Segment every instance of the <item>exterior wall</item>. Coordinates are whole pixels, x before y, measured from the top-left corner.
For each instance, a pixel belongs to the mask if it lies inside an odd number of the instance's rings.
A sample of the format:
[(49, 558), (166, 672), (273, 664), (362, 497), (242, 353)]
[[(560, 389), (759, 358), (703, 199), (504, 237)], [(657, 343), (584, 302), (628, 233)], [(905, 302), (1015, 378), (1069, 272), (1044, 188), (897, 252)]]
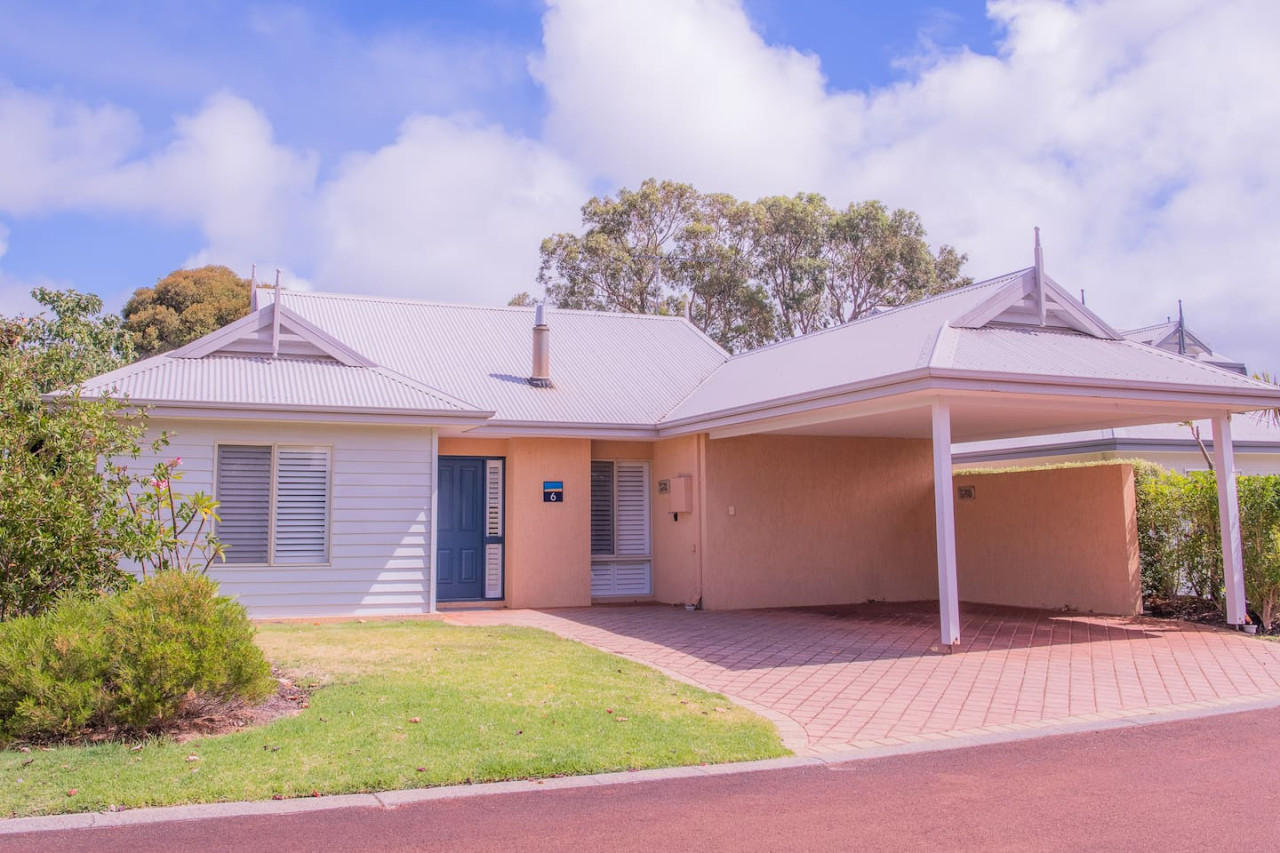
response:
[(330, 533), (328, 564), (299, 566), (236, 565), (215, 562), (208, 572), (224, 594), (238, 598), (257, 618), (426, 612), (432, 481), (434, 477), (430, 429), (374, 426), (349, 427), (289, 423), (199, 422), (151, 419), (150, 430), (170, 432), (171, 442), (162, 452), (129, 463), (149, 471), (157, 459), (182, 456), (180, 493), (214, 493), (215, 443), (277, 443), (331, 446)]
[(975, 499), (955, 501), (957, 570), (960, 599), (969, 602), (1130, 615), (1141, 612), (1141, 586), (1133, 470), (1130, 465), (1119, 464), (1074, 468), (964, 475), (955, 477), (955, 486), (973, 486)]
[[(507, 441), (506, 535), (507, 547), (506, 604), (512, 608), (576, 606), (591, 604), (590, 539), (590, 479), (591, 441), (586, 439), (518, 438)], [(550, 480), (564, 482), (564, 502), (558, 503), (543, 502), (541, 482)]]
[[(700, 446), (706, 437), (693, 435), (658, 442), (653, 445), (652, 488), (653, 593), (656, 600), (668, 603), (696, 603), (700, 594), (699, 583), (702, 554), (702, 530), (705, 519), (701, 504), (703, 481), (700, 470)], [(693, 510), (673, 519), (666, 496), (657, 493), (658, 481), (683, 475), (692, 476)]]
[(916, 600), (937, 598), (931, 447), (927, 440), (779, 436), (754, 436), (705, 441), (706, 535), (703, 566), (703, 607), (721, 609), (850, 603), (868, 600)]

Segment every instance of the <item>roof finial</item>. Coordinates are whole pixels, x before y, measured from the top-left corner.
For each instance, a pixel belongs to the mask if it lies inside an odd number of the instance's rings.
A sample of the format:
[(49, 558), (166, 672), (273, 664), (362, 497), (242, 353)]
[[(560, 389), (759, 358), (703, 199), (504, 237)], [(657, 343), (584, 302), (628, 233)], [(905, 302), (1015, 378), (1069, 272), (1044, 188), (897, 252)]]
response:
[(1180, 298), (1178, 301), (1179, 312), (1178, 329), (1178, 351), (1180, 355), (1186, 355), (1186, 343), (1185, 326), (1182, 301)]
[(272, 324), (272, 357), (277, 358), (279, 353), (280, 333), (281, 295), (281, 270), (277, 267), (274, 290), (274, 296)]
[(1039, 325), (1043, 327), (1046, 323), (1046, 305), (1044, 289), (1044, 273), (1043, 254), (1040, 237), (1040, 229), (1037, 225), (1034, 229), (1035, 237), (1034, 241), (1035, 293)]

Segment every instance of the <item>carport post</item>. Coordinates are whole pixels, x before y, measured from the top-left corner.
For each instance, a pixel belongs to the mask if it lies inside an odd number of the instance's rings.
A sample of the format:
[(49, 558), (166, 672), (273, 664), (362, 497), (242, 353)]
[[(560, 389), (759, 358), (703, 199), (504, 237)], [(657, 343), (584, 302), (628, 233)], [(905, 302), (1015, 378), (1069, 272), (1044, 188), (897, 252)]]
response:
[(935, 526), (936, 530), (941, 626), (941, 645), (954, 647), (959, 641), (959, 618), (954, 516), (953, 480), (952, 471), (950, 410), (948, 402), (939, 400), (932, 403), (932, 437), (935, 497)]
[(1234, 471), (1234, 455), (1229, 414), (1213, 417), (1214, 461), (1218, 495), (1228, 624), (1241, 625), (1247, 622), (1246, 599), (1243, 572), (1241, 533), (1236, 479)]

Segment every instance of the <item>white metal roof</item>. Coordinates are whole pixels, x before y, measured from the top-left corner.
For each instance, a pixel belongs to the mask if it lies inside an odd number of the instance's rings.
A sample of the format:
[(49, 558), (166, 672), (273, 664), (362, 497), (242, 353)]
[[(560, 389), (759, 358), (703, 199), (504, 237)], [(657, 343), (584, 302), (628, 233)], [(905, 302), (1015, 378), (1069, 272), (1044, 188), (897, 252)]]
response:
[(122, 396), (139, 405), (186, 404), (260, 408), (275, 407), (299, 409), (381, 411), (453, 414), (485, 414), (481, 409), (439, 393), (412, 380), (379, 367), (348, 366), (335, 361), (245, 356), (212, 355), (197, 359), (161, 354), (87, 381), (82, 387), (84, 394)]
[[(766, 417), (801, 417), (795, 407), (844, 406), (842, 417), (867, 417), (851, 394), (899, 395), (910, 406), (928, 405), (925, 396), (943, 391), (970, 396), (955, 418), (956, 431), (976, 438), (1191, 417), (1280, 405), (1275, 387), (1124, 338), (1034, 267), (731, 358), (684, 318), (562, 310), (549, 311), (551, 388), (530, 386), (534, 311), (530, 308), (464, 306), (372, 296), (281, 291), (279, 311), (271, 291), (262, 291), (266, 307), (173, 353), (149, 359), (86, 383), (89, 393), (115, 393), (140, 402), (175, 406), (415, 413), (467, 418), (492, 433), (582, 431), (652, 435), (705, 430), (726, 431)], [(1017, 424), (978, 398), (1016, 391), (1026, 399)], [(921, 427), (889, 420), (863, 421), (860, 429), (910, 435)], [(1057, 395), (1064, 384), (1076, 398), (1048, 408), (1030, 395)], [(1145, 394), (1146, 405), (1121, 415), (1104, 397), (1136, 400)], [(1153, 392), (1166, 403), (1150, 405)]]
[(494, 422), (585, 425), (650, 428), (727, 358), (726, 353), (683, 318), (549, 309), (551, 389), (531, 387), (533, 308), (463, 306), (381, 297), (282, 291), (284, 305), (330, 335), (379, 364), (495, 413)]
[[(1020, 310), (1021, 284), (1031, 271), (1023, 270), (840, 326), (733, 357), (665, 418), (671, 424), (694, 422), (702, 418), (761, 407), (769, 401), (867, 385), (888, 384), (915, 371), (937, 376), (963, 374), (1015, 381), (1046, 379), (1072, 380), (1080, 384), (1107, 383), (1159, 384), (1170, 388), (1260, 391), (1274, 388), (1227, 371), (1124, 339), (1055, 286), (1056, 299), (1098, 331), (1092, 335), (1059, 326), (1013, 325), (1004, 320), (1005, 310)], [(968, 328), (952, 325), (971, 321), (975, 315), (991, 316), (981, 328)]]

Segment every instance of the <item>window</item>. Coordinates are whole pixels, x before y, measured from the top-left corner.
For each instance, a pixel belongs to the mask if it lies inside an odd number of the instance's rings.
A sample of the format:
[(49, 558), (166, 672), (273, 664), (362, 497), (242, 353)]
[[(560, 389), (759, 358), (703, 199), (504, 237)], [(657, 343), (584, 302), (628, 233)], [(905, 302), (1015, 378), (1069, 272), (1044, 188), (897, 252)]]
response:
[(649, 467), (645, 462), (592, 461), (591, 468), (590, 523), (592, 564), (592, 594), (597, 597), (650, 594), (650, 532)]
[(330, 451), (323, 446), (218, 445), (216, 467), (216, 496), (219, 502), (217, 536), (227, 547), (226, 562), (236, 564), (310, 564), (328, 562), (329, 487)]

